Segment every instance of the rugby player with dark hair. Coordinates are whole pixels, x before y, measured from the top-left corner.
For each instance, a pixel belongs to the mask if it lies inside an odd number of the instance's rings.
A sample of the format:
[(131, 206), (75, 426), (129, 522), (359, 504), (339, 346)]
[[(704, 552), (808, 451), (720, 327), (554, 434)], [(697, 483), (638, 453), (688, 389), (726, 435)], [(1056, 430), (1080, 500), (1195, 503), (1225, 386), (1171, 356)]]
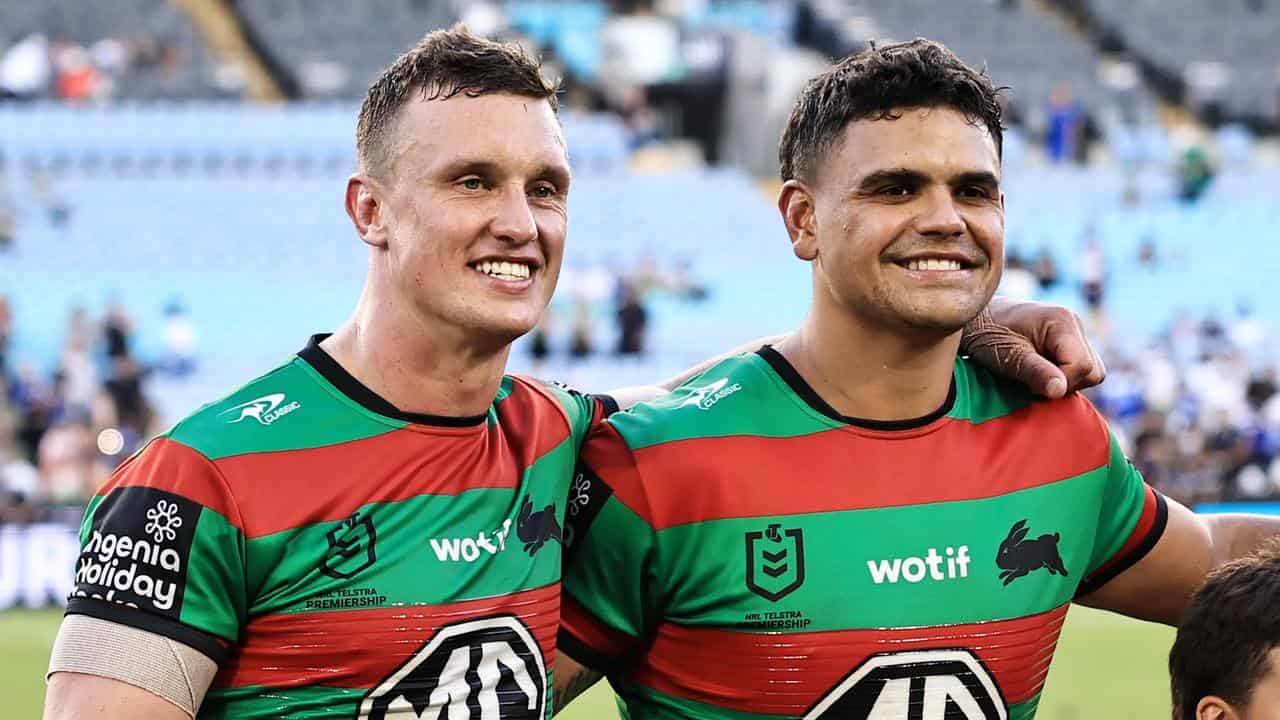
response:
[(1002, 125), (996, 87), (939, 43), (919, 40), (873, 48), (848, 57), (809, 82), (796, 104), (779, 146), (783, 185), (778, 203), (795, 255), (812, 266), (813, 298), (799, 331), (772, 345), (723, 361), (672, 393), (606, 419), (589, 436), (571, 497), (563, 617), (554, 681), (564, 702), (605, 672), (632, 720), (1030, 719), (1034, 716), (1068, 605), (1075, 602), (1174, 624), (1208, 571), (1280, 532), (1280, 518), (1243, 515), (1198, 516), (1147, 486), (1125, 457), (1100, 414), (1078, 393), (1047, 402), (971, 363), (960, 351), (962, 331), (992, 298), (1003, 267)]
[(1216, 568), (1193, 597), (1168, 657), (1175, 720), (1280, 720), (1280, 543), (1272, 543), (1262, 550)]

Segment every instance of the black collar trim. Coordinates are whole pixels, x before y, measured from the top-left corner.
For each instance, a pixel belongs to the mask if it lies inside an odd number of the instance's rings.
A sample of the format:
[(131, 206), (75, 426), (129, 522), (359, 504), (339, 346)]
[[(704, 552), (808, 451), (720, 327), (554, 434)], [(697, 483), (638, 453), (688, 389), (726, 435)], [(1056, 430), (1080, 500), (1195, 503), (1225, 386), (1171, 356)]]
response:
[(475, 426), (485, 422), (487, 415), (465, 416), (443, 416), (403, 412), (356, 379), (318, 344), (331, 334), (314, 334), (305, 347), (296, 354), (310, 365), (338, 390), (350, 399), (374, 413), (406, 422), (430, 426), (463, 427)]
[(823, 399), (818, 394), (802, 377), (794, 367), (773, 346), (765, 345), (756, 351), (804, 402), (816, 411), (838, 422), (865, 429), (879, 431), (901, 431), (917, 429), (928, 425), (947, 415), (954, 407), (957, 395), (957, 386), (953, 375), (947, 399), (940, 408), (924, 416), (912, 419), (884, 421), (850, 417), (840, 414)]

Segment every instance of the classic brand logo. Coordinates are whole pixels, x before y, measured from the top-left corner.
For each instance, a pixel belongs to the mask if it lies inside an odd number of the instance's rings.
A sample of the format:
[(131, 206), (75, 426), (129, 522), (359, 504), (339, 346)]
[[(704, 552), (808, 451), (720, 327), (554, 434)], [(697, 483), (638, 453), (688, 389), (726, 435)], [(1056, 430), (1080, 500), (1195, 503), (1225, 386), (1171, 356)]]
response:
[(543, 717), (546, 694), (546, 669), (540, 648), (528, 628), (512, 615), (463, 622), (443, 628), (407, 662), (369, 693), (358, 708), (357, 718), (377, 720), (394, 717), (441, 718), (469, 718), (473, 720), (524, 720)]
[(739, 383), (728, 385), (728, 378), (723, 378), (705, 386), (696, 388), (690, 388), (690, 393), (678, 407), (694, 405), (703, 410), (707, 410), (726, 397), (743, 389)]
[(1007, 708), (994, 679), (978, 659), (970, 651), (963, 649), (945, 649), (880, 654), (870, 657), (804, 715), (802, 720), (844, 720), (850, 718), (870, 720), (922, 720), (934, 718), (952, 720), (1008, 720)]
[(285, 393), (273, 393), (239, 404), (219, 413), (219, 417), (239, 412), (234, 418), (226, 421), (230, 424), (238, 423), (248, 418), (252, 418), (262, 425), (269, 425), (284, 416), (297, 410), (301, 407), (299, 402), (293, 401), (281, 406), (285, 399)]
[(776, 602), (801, 586), (805, 578), (804, 554), (802, 530), (798, 528), (782, 530), (780, 523), (770, 523), (764, 532), (756, 531), (745, 533), (746, 555), (746, 587), (754, 593), (772, 602)]
[(363, 518), (358, 510), (349, 518), (343, 521), (326, 533), (329, 546), (326, 554), (322, 559), (319, 569), (323, 574), (340, 579), (348, 579), (372, 565), (376, 560), (376, 531), (371, 518), (366, 514)]
[(1000, 545), (996, 559), (996, 563), (1002, 570), (999, 576), (1005, 586), (1009, 585), (1012, 581), (1038, 569), (1047, 569), (1049, 573), (1064, 576), (1068, 575), (1059, 551), (1060, 533), (1044, 534), (1032, 540), (1024, 540), (1028, 534), (1027, 519), (1022, 519), (1012, 526), (1007, 537)]

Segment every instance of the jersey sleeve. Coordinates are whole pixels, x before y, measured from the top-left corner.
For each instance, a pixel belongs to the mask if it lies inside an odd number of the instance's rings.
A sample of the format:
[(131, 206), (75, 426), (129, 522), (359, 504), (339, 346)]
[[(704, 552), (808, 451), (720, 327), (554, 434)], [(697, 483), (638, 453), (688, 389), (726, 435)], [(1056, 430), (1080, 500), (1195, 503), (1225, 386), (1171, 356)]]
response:
[(606, 422), (594, 428), (582, 452), (572, 485), (566, 514), (564, 588), (561, 628), (557, 645), (574, 659), (594, 669), (607, 672), (652, 633), (661, 614), (662, 576), (658, 561), (657, 537), (643, 484), (631, 450), (613, 426)]
[(245, 546), (241, 520), (228, 485), (212, 462), (188, 446), (162, 436), (120, 467), (89, 505), (80, 530), (81, 549), (75, 569), (74, 588), (68, 599), (67, 614), (85, 615), (141, 629), (178, 641), (221, 663), (229, 646), (237, 642), (247, 613)]
[(568, 416), (575, 447), (581, 448), (594, 427), (619, 409), (617, 402), (613, 397), (605, 394), (593, 394), (583, 393), (563, 383), (555, 381), (539, 381), (539, 384), (551, 391)]
[(1154, 547), (1163, 533), (1167, 522), (1167, 505), (1165, 499), (1158, 491), (1146, 484), (1138, 470), (1127, 459), (1115, 438), (1105, 427), (1105, 422), (1098, 416), (1109, 443), (1107, 472), (1095, 535), (1094, 544), (1087, 571), (1076, 595), (1082, 596), (1095, 591), (1139, 561)]

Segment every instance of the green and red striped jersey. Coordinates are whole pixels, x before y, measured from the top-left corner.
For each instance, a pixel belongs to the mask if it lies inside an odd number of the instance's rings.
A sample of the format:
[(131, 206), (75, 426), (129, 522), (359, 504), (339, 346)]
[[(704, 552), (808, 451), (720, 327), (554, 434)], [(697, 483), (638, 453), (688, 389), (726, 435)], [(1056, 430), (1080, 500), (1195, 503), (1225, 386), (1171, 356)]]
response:
[(871, 422), (842, 417), (815, 393), (781, 355), (769, 347), (722, 362), (665, 398), (612, 416), (589, 436), (571, 495), (560, 651), (608, 673), (626, 716), (638, 720), (680, 718), (962, 720), (1033, 717), (1065, 615), (1071, 599), (1105, 583), (1146, 553), (1164, 530), (1165, 504), (1123, 457), (1100, 414), (1081, 396), (1042, 402), (962, 359), (956, 361), (950, 399), (937, 413), (911, 422)]
[(562, 530), (567, 489), (586, 432), (613, 406), (609, 398), (593, 398), (518, 377), (506, 377), (485, 416), (446, 418), (402, 413), (353, 378), (319, 347), (319, 335), (292, 360), (183, 420), (121, 466), (90, 503), (80, 532), (82, 547), (67, 611), (134, 626), (181, 641), (218, 661), (219, 669), (198, 718), (441, 717), (487, 720), (542, 720), (551, 716), (549, 670), (559, 621)]

